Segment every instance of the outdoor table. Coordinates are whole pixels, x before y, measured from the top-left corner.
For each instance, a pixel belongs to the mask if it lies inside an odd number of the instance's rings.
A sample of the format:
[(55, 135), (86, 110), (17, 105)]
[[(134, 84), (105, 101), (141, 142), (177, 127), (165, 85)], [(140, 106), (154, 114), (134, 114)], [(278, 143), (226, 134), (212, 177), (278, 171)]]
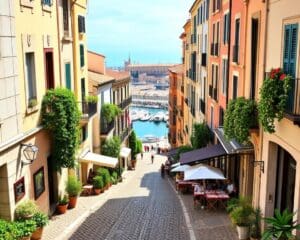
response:
[(189, 181), (184, 181), (180, 180), (176, 182), (176, 189), (179, 191), (184, 192), (188, 192), (189, 188), (191, 190), (193, 190), (193, 185), (195, 185), (195, 182)]
[(213, 191), (215, 192), (210, 191), (205, 193), (205, 198), (207, 202), (207, 206), (209, 210), (216, 209), (218, 205), (223, 207), (223, 208), (227, 207), (225, 205), (226, 201), (230, 198), (228, 194), (227, 194), (223, 191)]

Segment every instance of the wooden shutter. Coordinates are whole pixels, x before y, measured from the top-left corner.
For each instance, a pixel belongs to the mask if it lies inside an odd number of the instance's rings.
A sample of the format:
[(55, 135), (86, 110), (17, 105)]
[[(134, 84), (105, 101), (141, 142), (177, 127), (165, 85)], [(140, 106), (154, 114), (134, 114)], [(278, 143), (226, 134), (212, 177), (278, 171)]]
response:
[(290, 44), (291, 27), (291, 25), (285, 25), (284, 34), (284, 43), (283, 60), (283, 68), (284, 72), (289, 73), (289, 60)]
[(65, 74), (66, 84), (66, 88), (70, 89), (71, 91), (71, 67), (70, 63), (66, 63), (65, 66)]

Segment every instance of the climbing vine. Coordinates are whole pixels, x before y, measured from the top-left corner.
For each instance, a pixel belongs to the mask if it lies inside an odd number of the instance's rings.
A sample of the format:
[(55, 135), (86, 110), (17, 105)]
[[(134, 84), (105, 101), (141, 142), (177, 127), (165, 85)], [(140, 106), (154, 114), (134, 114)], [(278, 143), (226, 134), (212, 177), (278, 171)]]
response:
[(53, 137), (53, 148), (52, 152), (55, 169), (59, 171), (61, 167), (68, 168), (75, 168), (75, 156), (79, 143), (79, 126), (80, 114), (74, 94), (70, 90), (62, 88), (56, 88), (58, 89), (48, 90), (45, 95), (42, 102), (42, 122), (43, 126), (51, 132)]

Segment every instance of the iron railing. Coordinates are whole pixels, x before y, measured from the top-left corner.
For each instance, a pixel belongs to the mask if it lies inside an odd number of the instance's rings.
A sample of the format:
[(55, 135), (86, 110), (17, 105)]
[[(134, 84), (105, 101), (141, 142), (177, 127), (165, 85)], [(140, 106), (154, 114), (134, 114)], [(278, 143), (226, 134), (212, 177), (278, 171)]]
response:
[(122, 109), (124, 109), (130, 105), (132, 101), (132, 96), (128, 97), (128, 98), (124, 100), (119, 104), (117, 105)]
[(81, 102), (78, 103), (81, 104), (82, 113), (82, 117), (84, 118), (89, 117), (89, 118), (93, 116), (93, 115), (97, 113), (97, 103)]

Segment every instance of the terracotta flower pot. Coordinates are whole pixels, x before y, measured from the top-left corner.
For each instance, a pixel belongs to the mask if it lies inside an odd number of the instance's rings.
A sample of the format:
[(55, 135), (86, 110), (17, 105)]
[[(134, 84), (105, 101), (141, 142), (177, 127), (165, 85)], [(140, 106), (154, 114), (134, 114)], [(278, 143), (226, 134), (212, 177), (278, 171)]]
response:
[(30, 240), (31, 239), (30, 236), (25, 236), (27, 237), (22, 237), (21, 240)]
[(71, 209), (76, 207), (77, 200), (77, 196), (71, 196), (73, 197), (69, 197), (69, 201), (68, 208)]
[(30, 239), (33, 240), (38, 240), (42, 238), (43, 228), (44, 227), (41, 227), (37, 228), (35, 232), (33, 232)]
[(101, 193), (101, 189), (94, 188), (94, 191), (95, 195), (99, 195)]
[(64, 214), (67, 210), (68, 204), (64, 204), (66, 205), (57, 205), (57, 212), (60, 214)]

